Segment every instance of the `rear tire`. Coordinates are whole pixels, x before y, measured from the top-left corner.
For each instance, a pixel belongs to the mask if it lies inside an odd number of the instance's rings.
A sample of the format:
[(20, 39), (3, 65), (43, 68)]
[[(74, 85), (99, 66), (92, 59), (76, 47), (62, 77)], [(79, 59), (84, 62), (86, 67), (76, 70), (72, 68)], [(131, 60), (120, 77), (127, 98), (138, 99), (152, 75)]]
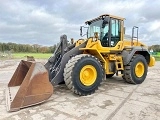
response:
[(134, 84), (141, 84), (145, 79), (147, 75), (148, 67), (146, 59), (145, 60), (144, 56), (140, 55), (134, 55), (131, 60), (129, 64), (126, 66), (124, 66), (124, 75), (122, 77), (125, 81), (126, 79), (126, 82)]
[(64, 79), (66, 86), (70, 89), (75, 93), (79, 95), (89, 95), (95, 92), (95, 90), (97, 90), (101, 82), (104, 77), (104, 73), (103, 68), (99, 60), (95, 57), (91, 55), (85, 54), (79, 54), (81, 55), (76, 55), (76, 56), (71, 58), (66, 65), (64, 71)]

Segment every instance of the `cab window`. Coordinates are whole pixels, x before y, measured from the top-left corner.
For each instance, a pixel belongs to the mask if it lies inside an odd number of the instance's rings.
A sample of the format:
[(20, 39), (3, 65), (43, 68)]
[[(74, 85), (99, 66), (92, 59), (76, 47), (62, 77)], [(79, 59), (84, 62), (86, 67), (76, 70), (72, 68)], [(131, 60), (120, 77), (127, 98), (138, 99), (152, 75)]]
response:
[(116, 19), (112, 19), (111, 24), (111, 46), (115, 47), (114, 46), (118, 43), (119, 40), (120, 42), (120, 21)]

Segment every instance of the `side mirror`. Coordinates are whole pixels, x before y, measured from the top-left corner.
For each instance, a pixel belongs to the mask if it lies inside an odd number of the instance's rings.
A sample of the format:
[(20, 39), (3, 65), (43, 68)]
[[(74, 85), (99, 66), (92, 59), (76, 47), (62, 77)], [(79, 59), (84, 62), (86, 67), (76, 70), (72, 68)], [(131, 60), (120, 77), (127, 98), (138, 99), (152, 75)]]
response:
[(83, 33), (83, 27), (86, 31), (87, 28), (87, 31), (88, 31), (88, 28), (90, 27), (80, 26), (80, 36), (83, 37), (83, 36), (88, 34), (88, 32), (85, 33), (84, 35)]
[(84, 26), (80, 26), (80, 35), (82, 38), (82, 27)]

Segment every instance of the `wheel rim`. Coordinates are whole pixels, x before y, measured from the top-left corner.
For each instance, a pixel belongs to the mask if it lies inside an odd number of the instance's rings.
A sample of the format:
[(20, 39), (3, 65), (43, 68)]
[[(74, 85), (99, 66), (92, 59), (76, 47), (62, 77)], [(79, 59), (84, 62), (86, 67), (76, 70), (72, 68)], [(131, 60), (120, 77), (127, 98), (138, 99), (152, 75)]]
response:
[(80, 72), (80, 80), (83, 85), (88, 86), (92, 85), (96, 80), (97, 76), (97, 72), (94, 66), (90, 65), (87, 65), (83, 67)]
[(136, 65), (135, 69), (135, 73), (137, 77), (142, 77), (144, 73), (144, 64), (142, 62), (138, 62)]

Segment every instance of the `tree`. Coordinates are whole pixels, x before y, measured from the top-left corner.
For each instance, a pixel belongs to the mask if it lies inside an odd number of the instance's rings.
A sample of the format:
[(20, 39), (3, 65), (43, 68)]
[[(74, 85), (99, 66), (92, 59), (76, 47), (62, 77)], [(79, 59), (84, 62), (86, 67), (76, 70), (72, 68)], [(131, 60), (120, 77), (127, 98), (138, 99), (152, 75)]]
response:
[(48, 46), (43, 46), (36, 44), (32, 45), (26, 44), (19, 44), (8, 42), (10, 43), (0, 43), (0, 52), (8, 51), (17, 52), (26, 52), (37, 53), (41, 52), (42, 53), (53, 53), (56, 48), (56, 45), (47, 47)]

